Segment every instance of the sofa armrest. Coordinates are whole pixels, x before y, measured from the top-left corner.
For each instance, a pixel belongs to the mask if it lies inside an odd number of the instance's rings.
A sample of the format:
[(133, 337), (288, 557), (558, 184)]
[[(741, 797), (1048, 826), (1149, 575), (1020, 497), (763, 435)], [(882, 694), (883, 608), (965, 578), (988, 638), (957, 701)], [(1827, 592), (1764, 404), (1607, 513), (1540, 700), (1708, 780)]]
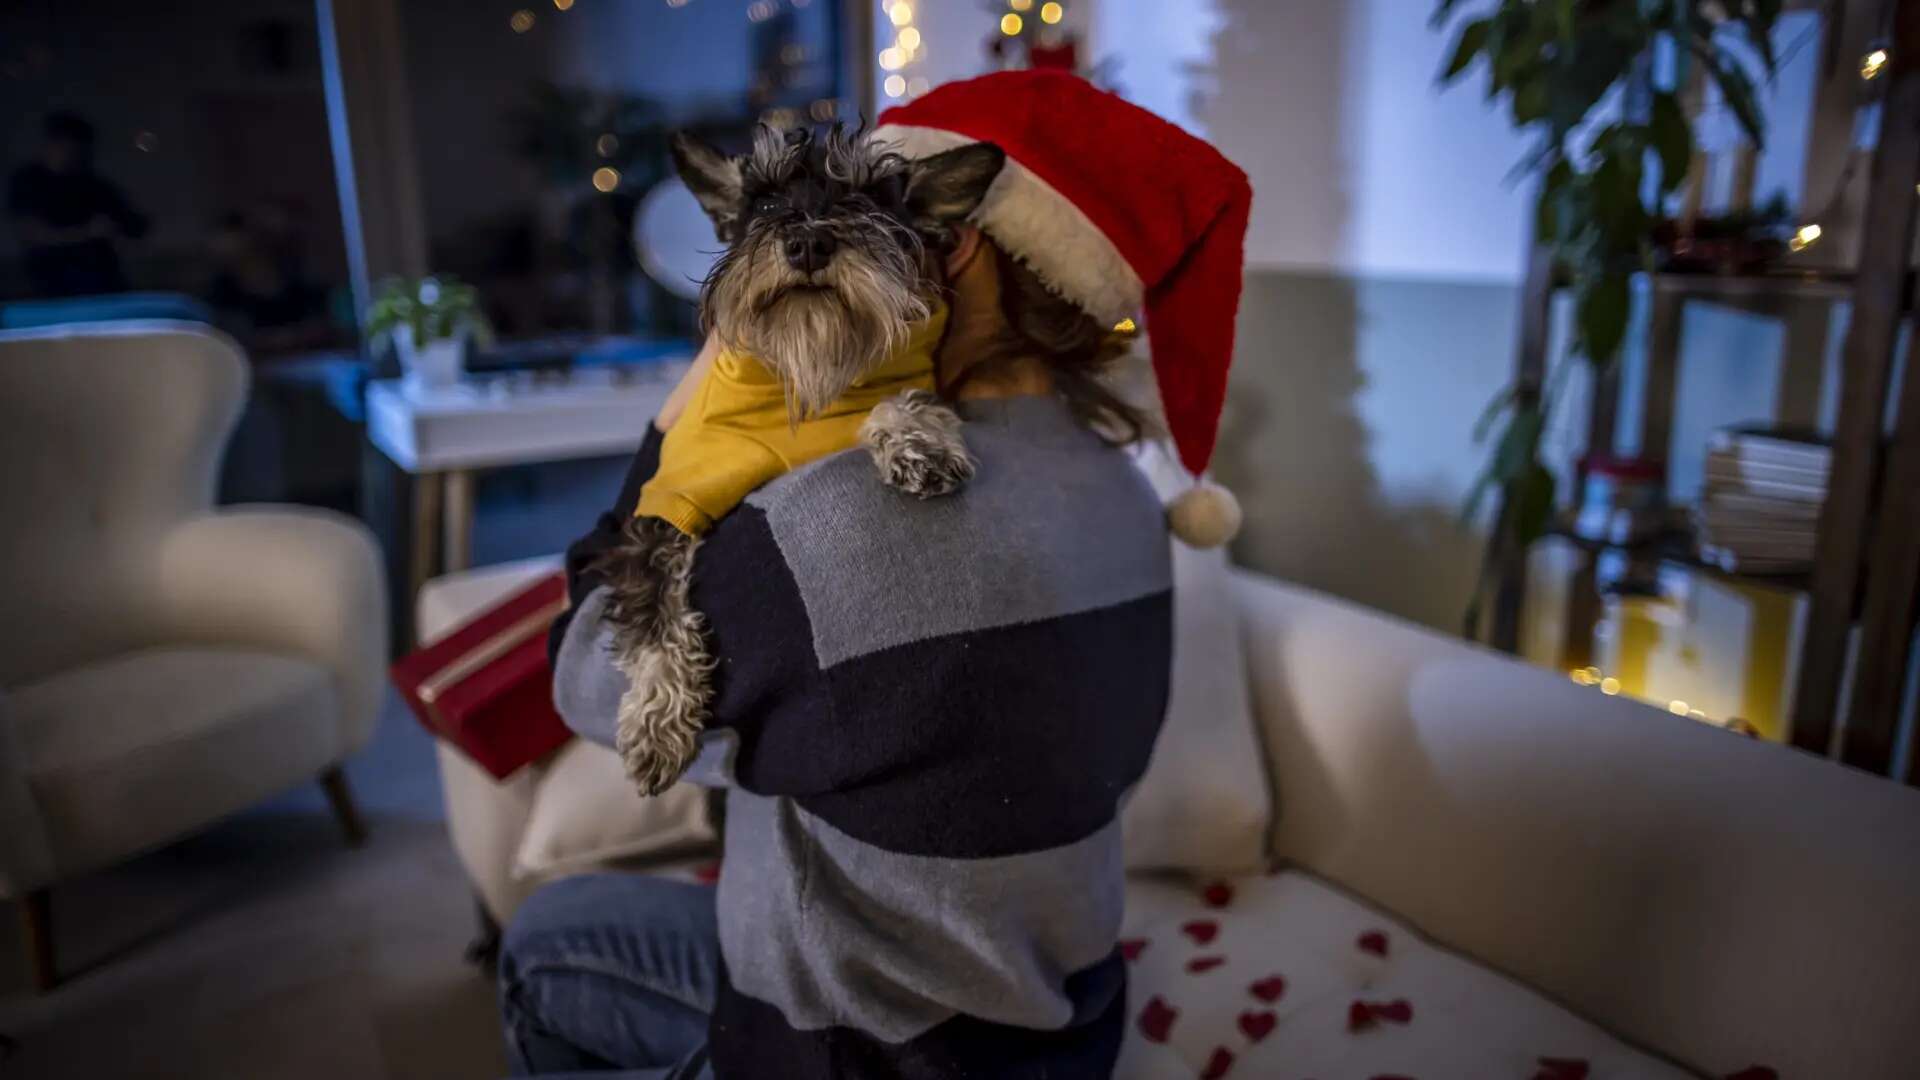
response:
[(342, 709), (340, 753), (351, 754), (370, 738), (383, 691), (388, 645), (384, 573), (375, 541), (362, 525), (334, 512), (286, 506), (250, 506), (224, 509), (187, 518), (158, 540), (155, 589), (159, 618), (169, 639), (258, 648), (306, 657), (328, 668), (335, 677)]
[(6, 823), (0, 829), (0, 898), (20, 896), (51, 881), (54, 875), (51, 851), (37, 805), (29, 786), (7, 693), (0, 689), (0, 822)]
[(1920, 791), (1571, 683), (1565, 676), (1306, 590), (1247, 574), (1237, 580), (1255, 696), (1279, 805), (1275, 851), (1393, 910), (1433, 936), (1529, 983), (1625, 1037), (1716, 1076), (1760, 1062), (1787, 1076), (1903, 1077), (1920, 1055), (1920, 985), (1911, 968), (1920, 948)]

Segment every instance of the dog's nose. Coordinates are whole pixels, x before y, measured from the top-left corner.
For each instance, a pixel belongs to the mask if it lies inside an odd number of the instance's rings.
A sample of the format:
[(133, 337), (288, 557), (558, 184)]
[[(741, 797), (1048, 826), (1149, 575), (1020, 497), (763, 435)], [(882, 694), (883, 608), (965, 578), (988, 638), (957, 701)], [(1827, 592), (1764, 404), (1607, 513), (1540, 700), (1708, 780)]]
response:
[(810, 274), (825, 269), (836, 248), (836, 240), (829, 229), (807, 229), (798, 231), (785, 240), (785, 254), (790, 264), (794, 269)]

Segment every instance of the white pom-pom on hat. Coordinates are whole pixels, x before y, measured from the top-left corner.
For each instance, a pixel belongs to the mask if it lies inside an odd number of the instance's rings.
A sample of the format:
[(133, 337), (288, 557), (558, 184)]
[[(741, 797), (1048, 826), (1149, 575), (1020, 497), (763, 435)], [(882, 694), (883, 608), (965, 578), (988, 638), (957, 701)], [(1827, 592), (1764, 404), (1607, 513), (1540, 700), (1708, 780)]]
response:
[(1238, 534), (1243, 518), (1238, 501), (1227, 488), (1202, 480), (1175, 498), (1167, 506), (1168, 524), (1173, 535), (1190, 546), (1198, 548), (1219, 547), (1231, 541)]

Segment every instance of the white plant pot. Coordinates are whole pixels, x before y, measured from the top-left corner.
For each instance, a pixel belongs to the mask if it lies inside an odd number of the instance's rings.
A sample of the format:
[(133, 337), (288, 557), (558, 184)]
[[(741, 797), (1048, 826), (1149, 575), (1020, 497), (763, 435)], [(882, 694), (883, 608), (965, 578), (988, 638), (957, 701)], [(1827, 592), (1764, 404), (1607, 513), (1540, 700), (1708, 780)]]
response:
[(439, 389), (458, 385), (464, 372), (466, 338), (464, 334), (431, 341), (422, 346), (416, 344), (410, 327), (404, 325), (393, 329), (393, 339), (401, 364), (405, 381), (409, 388), (417, 390)]

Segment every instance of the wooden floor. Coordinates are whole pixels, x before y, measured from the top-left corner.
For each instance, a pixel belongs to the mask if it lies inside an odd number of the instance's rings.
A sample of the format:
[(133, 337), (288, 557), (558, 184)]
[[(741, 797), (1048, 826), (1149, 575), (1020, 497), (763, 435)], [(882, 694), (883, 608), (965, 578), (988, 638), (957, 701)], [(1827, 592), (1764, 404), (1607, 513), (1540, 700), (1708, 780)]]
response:
[(446, 837), (430, 743), (394, 700), (383, 714), (374, 745), (347, 769), (370, 831), (364, 847), (348, 848), (317, 784), (130, 864), (53, 888), (51, 905), (63, 983), (44, 997), (31, 993), (18, 917), (0, 919), (0, 1031), (13, 1045), (0, 1051), (0, 1075), (11, 1080), (80, 1077), (228, 1078), (474, 1080), (505, 1075), (491, 980), (461, 958), (473, 927), (471, 899)]

